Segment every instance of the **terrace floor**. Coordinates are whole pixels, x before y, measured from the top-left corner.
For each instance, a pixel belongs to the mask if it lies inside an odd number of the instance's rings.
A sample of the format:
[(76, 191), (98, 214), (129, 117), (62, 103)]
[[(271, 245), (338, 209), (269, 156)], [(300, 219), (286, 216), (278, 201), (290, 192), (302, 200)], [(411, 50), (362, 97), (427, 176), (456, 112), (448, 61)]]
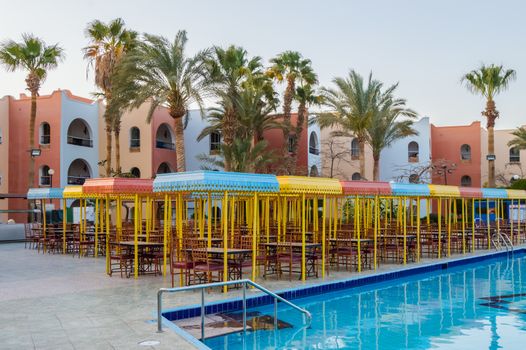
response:
[[(170, 277), (141, 276), (138, 280), (122, 278), (118, 275), (110, 277), (105, 274), (105, 258), (74, 258), (70, 255), (38, 254), (36, 250), (24, 249), (24, 243), (0, 244), (0, 349), (191, 349), (195, 347), (167, 328), (163, 333), (156, 333), (155, 313), (157, 289), (170, 286)], [(201, 293), (194, 291), (164, 296), (163, 309), (199, 303)], [(263, 280), (257, 281), (271, 290), (290, 289), (292, 284), (286, 279), (281, 281), (273, 280)], [(241, 291), (233, 290), (226, 295), (215, 289), (206, 295), (206, 300), (210, 301), (239, 296)], [(357, 275), (355, 272), (331, 272), (326, 280), (342, 279)], [(398, 269), (401, 265), (383, 265), (378, 271)], [(149, 340), (158, 341), (159, 345), (145, 346), (138, 343)], [(322, 279), (310, 279), (305, 284), (319, 283)], [(430, 262), (425, 260), (420, 263)]]

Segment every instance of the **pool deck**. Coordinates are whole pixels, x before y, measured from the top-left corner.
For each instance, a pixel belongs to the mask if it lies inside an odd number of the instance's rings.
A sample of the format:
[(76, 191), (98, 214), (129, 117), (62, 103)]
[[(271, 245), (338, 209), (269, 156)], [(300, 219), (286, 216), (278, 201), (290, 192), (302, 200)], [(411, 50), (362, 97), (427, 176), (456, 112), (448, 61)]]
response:
[[(36, 250), (24, 249), (24, 243), (0, 244), (0, 349), (194, 349), (192, 345), (179, 335), (168, 329), (161, 333), (156, 332), (155, 314), (157, 289), (170, 286), (170, 279), (157, 276), (141, 276), (138, 280), (122, 278), (117, 274), (110, 278), (104, 273), (106, 261), (102, 258), (74, 258), (70, 255), (38, 254)], [(200, 293), (193, 291), (164, 297), (163, 309), (195, 304), (200, 301)], [(270, 290), (290, 289), (296, 282), (298, 286), (304, 285), (298, 281), (290, 283), (287, 279), (279, 280), (258, 280), (258, 282)], [(324, 281), (342, 280), (361, 275), (369, 275), (376, 272), (368, 271), (360, 274), (348, 272), (331, 272)], [(225, 295), (217, 290), (206, 294), (207, 301), (235, 298), (241, 294), (237, 289)], [(401, 269), (402, 265), (383, 265), (377, 272)], [(159, 341), (159, 345), (149, 346), (139, 345), (143, 340)], [(322, 279), (308, 279), (305, 285), (319, 284)], [(437, 261), (435, 259), (424, 259), (420, 263), (408, 265), (413, 266)], [(467, 256), (485, 254), (489, 251), (481, 251)]]

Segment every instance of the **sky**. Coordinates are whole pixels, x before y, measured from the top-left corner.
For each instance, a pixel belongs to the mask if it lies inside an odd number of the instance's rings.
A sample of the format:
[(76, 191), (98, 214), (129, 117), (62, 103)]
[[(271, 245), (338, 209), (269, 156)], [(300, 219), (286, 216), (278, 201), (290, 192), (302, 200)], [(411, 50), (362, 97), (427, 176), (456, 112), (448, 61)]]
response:
[[(3, 4), (0, 13), (0, 40), (19, 40), (22, 33), (32, 33), (42, 38), (49, 44), (58, 43), (65, 49), (67, 59), (55, 70), (50, 72), (41, 89), (43, 95), (59, 88), (71, 90), (74, 94), (89, 97), (95, 91), (93, 76), (85, 74), (87, 65), (82, 56), (81, 49), (88, 44), (84, 33), (87, 23), (95, 19), (107, 21), (117, 17), (122, 17), (130, 29), (173, 38), (178, 30), (185, 29), (189, 35), (188, 50), (190, 54), (214, 45), (224, 46), (232, 44), (242, 46), (252, 55), (261, 56), (266, 63), (277, 54), (286, 50), (296, 50), (311, 60), (322, 86), (330, 86), (333, 78), (347, 75), (351, 68), (366, 76), (372, 71), (374, 77), (388, 84), (399, 82), (398, 96), (407, 99), (408, 105), (422, 116), (429, 116), (435, 125), (458, 125), (480, 120), (485, 104), (482, 97), (471, 94), (460, 82), (462, 75), (484, 63), (500, 64), (517, 71), (517, 80), (511, 84), (509, 90), (496, 97), (496, 103), (501, 117), (497, 123), (497, 128), (512, 128), (525, 123), (526, 100), (523, 95), (526, 90), (526, 27), (523, 22), (526, 6), (525, 1), (451, 0), (379, 0), (375, 1), (333, 0), (151, 0), (147, 1), (131, 0), (27, 0), (23, 2), (10, 1)], [(25, 90), (24, 73), (9, 73), (0, 67), (0, 96), (8, 95), (17, 96)]]

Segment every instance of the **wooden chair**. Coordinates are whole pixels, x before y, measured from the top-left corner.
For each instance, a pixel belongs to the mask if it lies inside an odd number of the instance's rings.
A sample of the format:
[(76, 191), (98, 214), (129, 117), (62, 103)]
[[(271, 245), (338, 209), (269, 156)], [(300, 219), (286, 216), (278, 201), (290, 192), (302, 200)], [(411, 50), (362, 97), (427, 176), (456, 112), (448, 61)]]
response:
[(123, 273), (129, 279), (132, 269), (133, 259), (133, 255), (128, 250), (124, 249), (114, 242), (110, 242), (110, 268), (109, 275), (112, 276), (113, 272), (119, 271), (122, 279)]
[[(192, 249), (191, 253), (193, 265), (193, 274), (194, 282), (199, 283), (209, 283), (217, 281), (221, 281), (224, 269), (222, 263), (215, 262), (210, 260), (208, 253), (205, 249)], [(218, 278), (214, 279), (214, 273), (216, 273)]]

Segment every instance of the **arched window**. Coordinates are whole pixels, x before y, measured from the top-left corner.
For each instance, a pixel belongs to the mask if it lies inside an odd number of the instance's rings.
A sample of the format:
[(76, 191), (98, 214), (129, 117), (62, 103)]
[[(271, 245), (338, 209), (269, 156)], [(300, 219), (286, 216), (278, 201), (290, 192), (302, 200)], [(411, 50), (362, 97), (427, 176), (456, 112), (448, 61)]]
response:
[(289, 153), (293, 152), (295, 141), (296, 143), (296, 136), (294, 135), (290, 135), (288, 138), (288, 151)]
[(130, 130), (130, 148), (140, 148), (140, 129), (136, 127), (132, 127)]
[(358, 140), (355, 137), (351, 142), (351, 156), (353, 159), (357, 159), (360, 155), (360, 149)]
[(460, 149), (461, 156), (461, 160), (471, 160), (471, 149), (470, 145), (466, 144), (463, 144)]
[(170, 165), (166, 162), (164, 162), (160, 164), (157, 170), (156, 174), (158, 174), (171, 173), (172, 171)]
[(309, 176), (314, 177), (318, 177), (319, 175), (318, 170), (316, 165), (313, 165), (310, 170), (309, 175)]
[(43, 145), (49, 145), (50, 143), (50, 127), (49, 123), (45, 122), (43, 122), (40, 126), (40, 144)]
[(134, 167), (130, 169), (130, 173), (133, 177), (138, 178), (142, 177), (141, 176), (141, 173), (139, 168), (135, 167)]
[(83, 185), (86, 179), (91, 177), (91, 170), (89, 164), (84, 160), (79, 158), (73, 161), (70, 165), (68, 169), (68, 185)]
[(461, 177), (461, 186), (464, 187), (471, 187), (472, 183), (471, 177), (467, 175), (465, 175)]
[(174, 142), (175, 138), (173, 134), (172, 130), (168, 124), (164, 123), (162, 124), (161, 124), (157, 130), (156, 135), (156, 148), (166, 149), (173, 150), (175, 149), (175, 144)]
[(42, 165), (44, 166), (40, 167), (40, 180), (39, 182), (41, 186), (50, 186), (51, 184), (51, 178), (49, 172), (50, 168), (46, 165)]
[(356, 172), (352, 174), (352, 178), (350, 178), (354, 181), (358, 181), (361, 180), (361, 176), (359, 172)]
[(221, 145), (221, 136), (219, 132), (212, 132), (210, 135), (210, 154), (215, 154), (219, 153)]
[(509, 149), (509, 162), (512, 163), (516, 163), (520, 162), (520, 151), (517, 147), (513, 147)]
[(319, 155), (320, 152), (319, 147), (318, 138), (315, 132), (311, 132), (309, 139), (309, 152), (310, 154)]
[(418, 162), (419, 148), (419, 144), (416, 142), (415, 141), (411, 141), (408, 145), (408, 161), (411, 162)]
[(93, 147), (93, 141), (91, 137), (91, 131), (89, 126), (87, 122), (81, 118), (77, 118), (71, 122), (68, 128), (67, 135), (67, 143), (78, 146), (89, 147)]

